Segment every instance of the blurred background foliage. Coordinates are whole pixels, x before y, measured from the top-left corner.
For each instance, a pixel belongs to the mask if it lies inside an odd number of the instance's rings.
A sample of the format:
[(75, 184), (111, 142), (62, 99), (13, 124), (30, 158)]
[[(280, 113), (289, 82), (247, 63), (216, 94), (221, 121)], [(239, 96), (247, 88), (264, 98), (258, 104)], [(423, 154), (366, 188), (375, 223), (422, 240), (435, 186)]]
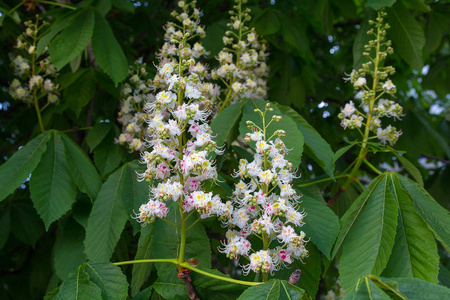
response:
[[(269, 100), (289, 106), (303, 116), (330, 145), (335, 152), (357, 138), (354, 132), (346, 131), (340, 126), (338, 116), (341, 107), (353, 97), (353, 88), (343, 80), (345, 74), (360, 66), (362, 47), (367, 40), (366, 35), (368, 19), (373, 18), (376, 10), (385, 5), (391, 27), (387, 36), (393, 41), (394, 55), (390, 56), (388, 63), (396, 67), (396, 74), (391, 78), (398, 88), (398, 100), (404, 108), (405, 117), (395, 125), (404, 132), (396, 146), (413, 165), (419, 169), (424, 181), (424, 187), (445, 208), (450, 209), (450, 42), (450, 1), (408, 0), (339, 0), (271, 0), (261, 1), (249, 0), (249, 6), (252, 10), (252, 24), (269, 45), (270, 55)], [(87, 11), (97, 9), (112, 32), (125, 56), (127, 61), (118, 59), (113, 67), (99, 66), (90, 54), (89, 46), (76, 53), (76, 57), (60, 70), (59, 84), (65, 88), (60, 105), (49, 107), (42, 115), (47, 128), (71, 131), (67, 134), (85, 149), (89, 148), (96, 167), (104, 180), (123, 163), (139, 158), (135, 152), (131, 154), (113, 142), (120, 129), (116, 121), (119, 102), (120, 82), (126, 77), (127, 64), (141, 57), (148, 62), (156, 61), (155, 54), (163, 42), (163, 27), (176, 5), (176, 1), (90, 0), (86, 1), (64, 1)], [(81, 224), (86, 221), (90, 208), (89, 200), (78, 200), (72, 213), (77, 222), (69, 218), (57, 227), (54, 223), (47, 232), (34, 209), (25, 182), (22, 187), (0, 204), (0, 299), (40, 298), (66, 274), (54, 274), (52, 265), (56, 254), (53, 249), (60, 241), (61, 232), (65, 230), (84, 233)], [(23, 21), (33, 18), (37, 14), (51, 23), (57, 34), (63, 35), (73, 11), (39, 1), (27, 1), (12, 13), (8, 14), (19, 2), (0, 0), (0, 159), (3, 163), (20, 147), (40, 132), (34, 109), (13, 100), (8, 93), (9, 83), (14, 79), (10, 67), (10, 53), (14, 47), (16, 38), (24, 29)], [(199, 0), (197, 5), (203, 9), (202, 23), (206, 26), (206, 37), (203, 43), (211, 58), (220, 51), (232, 1), (214, 0)], [(392, 152), (370, 157), (371, 162), (383, 169), (402, 172), (402, 166)], [(302, 160), (300, 170), (303, 181), (319, 177), (325, 173), (307, 154)], [(127, 259), (127, 252), (135, 252), (137, 242), (124, 234), (113, 255)], [(346, 153), (336, 166), (336, 171), (344, 170), (356, 154), (355, 149)], [(84, 237), (74, 232), (74, 239), (66, 242), (76, 246), (82, 244)], [(346, 205), (343, 199), (339, 207), (333, 208), (341, 216)], [(336, 186), (324, 191), (326, 199), (334, 194)], [(371, 170), (362, 168), (359, 175), (373, 175)], [(89, 133), (78, 128), (95, 126), (96, 130)], [(442, 262), (448, 269), (450, 261), (442, 255)], [(320, 288), (324, 292), (325, 287), (323, 282)]]

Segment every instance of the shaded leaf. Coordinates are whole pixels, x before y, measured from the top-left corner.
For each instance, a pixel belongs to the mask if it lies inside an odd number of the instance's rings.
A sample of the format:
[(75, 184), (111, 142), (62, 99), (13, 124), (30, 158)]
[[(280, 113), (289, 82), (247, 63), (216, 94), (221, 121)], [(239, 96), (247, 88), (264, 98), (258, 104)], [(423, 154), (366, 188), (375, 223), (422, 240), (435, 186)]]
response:
[[(389, 189), (389, 178), (386, 174), (382, 174), (373, 180), (374, 184), (369, 185), (368, 192), (364, 192), (360, 197), (364, 199), (363, 203), (359, 208), (360, 213), (353, 219), (351, 228), (348, 229), (348, 234), (343, 243), (343, 251), (341, 256), (339, 269), (341, 284), (344, 289), (348, 290), (356, 284), (357, 279), (367, 274), (379, 275), (386, 266), (393, 247), (397, 225), (398, 207)], [(360, 203), (357, 199), (353, 205)], [(352, 206), (348, 211), (353, 211)]]
[[(233, 283), (206, 276), (193, 272), (191, 276), (194, 287), (200, 299), (209, 299), (213, 300), (230, 299), (236, 299), (242, 292), (246, 287), (246, 286), (241, 285)], [(229, 276), (222, 273), (216, 270), (212, 269), (205, 270), (203, 271), (223, 277), (231, 278)]]
[(357, 300), (358, 299), (370, 299), (389, 300), (391, 299), (388, 295), (366, 276), (362, 277), (364, 278), (359, 279), (357, 283), (355, 288), (351, 292), (346, 294), (344, 298), (341, 298), (346, 300), (351, 299)]
[(20, 149), (2, 165), (0, 167), (0, 201), (4, 199), (25, 181), (37, 166), (40, 160), (42, 155), (47, 149), (47, 143), (50, 139), (50, 132), (45, 132), (28, 142), (25, 146)]
[(257, 32), (261, 34), (262, 35), (270, 35), (275, 33), (279, 31), (281, 27), (280, 17), (280, 13), (276, 10), (271, 8), (268, 8), (263, 11), (261, 15), (256, 17), (255, 20), (255, 25)]
[(394, 155), (399, 159), (400, 163), (404, 166), (407, 171), (415, 180), (419, 185), (419, 186), (423, 188), (424, 185), (422, 176), (420, 172), (414, 164), (413, 164), (407, 159), (403, 156), (399, 155), (396, 151), (393, 151)]
[(392, 39), (394, 49), (410, 66), (419, 71), (422, 70), (423, 64), (422, 50), (425, 44), (425, 36), (422, 28), (414, 18), (402, 4), (398, 1), (393, 7), (388, 9), (389, 17), (389, 23), (392, 27), (388, 32)]
[(135, 8), (133, 4), (130, 2), (126, 0), (111, 0), (112, 5), (118, 9), (129, 13), (134, 13)]
[[(140, 290), (143, 285), (147, 280), (153, 268), (153, 263), (141, 263), (135, 264), (133, 266), (131, 282), (131, 295), (134, 296), (138, 294)], [(141, 235), (139, 239), (138, 248), (134, 260), (151, 259), (152, 247), (152, 240), (154, 228), (152, 224), (150, 224), (145, 227), (141, 229)]]
[(95, 15), (95, 24), (92, 42), (92, 49), (97, 62), (102, 70), (111, 77), (116, 86), (120, 82), (128, 75), (128, 63), (125, 55), (120, 45), (116, 39), (106, 19), (100, 14), (96, 12)]
[(95, 22), (94, 12), (89, 8), (83, 10), (75, 17), (73, 19), (51, 43), (49, 47), (49, 51), (52, 62), (58, 70), (59, 70), (75, 58), (80, 52), (86, 48), (92, 36)]
[(383, 282), (389, 281), (393, 281), (397, 283), (399, 291), (409, 300), (423, 300), (421, 299), (433, 300), (450, 299), (450, 289), (446, 288), (446, 287), (435, 284), (429, 282), (414, 278), (380, 278)]
[(367, 7), (370, 7), (376, 10), (378, 10), (383, 7), (389, 7), (393, 5), (396, 1), (397, 0), (368, 0), (366, 4)]
[(10, 235), (11, 229), (11, 223), (10, 210), (8, 209), (4, 209), (4, 210), (0, 212), (0, 250), (3, 248), (7, 241)]
[(241, 116), (243, 107), (242, 103), (235, 103), (229, 106), (215, 117), (211, 123), (211, 128), (213, 132), (216, 136), (213, 140), (217, 143), (218, 147), (221, 147), (227, 139), (231, 131)]
[(64, 90), (64, 98), (67, 102), (69, 107), (78, 117), (85, 106), (88, 105), (94, 96), (97, 90), (96, 77), (94, 69), (84, 69), (79, 71), (80, 75)]
[(90, 129), (86, 137), (86, 142), (90, 148), (91, 152), (99, 145), (111, 130), (114, 126), (110, 123), (99, 123), (101, 124), (97, 124), (91, 129)]
[(125, 153), (126, 153), (123, 146), (113, 143), (115, 132), (111, 130), (100, 144), (94, 151), (94, 162), (102, 177), (104, 177), (116, 169), (124, 159)]
[(11, 219), (15, 221), (15, 225), (11, 227), (11, 231), (14, 236), (19, 240), (26, 244), (34, 247), (36, 243), (40, 238), (44, 231), (42, 220), (40, 219), (35, 210), (30, 199), (15, 199), (11, 206)]
[(73, 272), (81, 264), (86, 261), (86, 256), (84, 252), (84, 247), (83, 243), (85, 234), (84, 228), (72, 219), (68, 219), (60, 230), (55, 242), (53, 259), (54, 259), (55, 274), (61, 279), (65, 279), (69, 273)]
[(47, 148), (34, 172), (30, 180), (30, 194), (36, 209), (44, 222), (47, 231), (52, 222), (56, 221), (69, 210), (75, 201), (76, 193), (76, 186), (72, 179), (66, 159), (64, 151), (64, 145), (60, 133), (55, 131), (50, 131), (50, 140)]
[(82, 192), (88, 194), (91, 200), (95, 200), (103, 182), (102, 181), (91, 161), (84, 151), (75, 143), (65, 135), (61, 135), (62, 139), (64, 143), (65, 149), (66, 160), (74, 182)]

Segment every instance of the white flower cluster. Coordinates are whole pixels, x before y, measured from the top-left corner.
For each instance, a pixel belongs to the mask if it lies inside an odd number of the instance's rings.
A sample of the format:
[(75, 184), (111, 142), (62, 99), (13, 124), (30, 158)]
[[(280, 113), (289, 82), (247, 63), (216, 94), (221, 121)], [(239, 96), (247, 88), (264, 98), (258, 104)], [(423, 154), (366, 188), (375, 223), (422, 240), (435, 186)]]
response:
[[(37, 37), (40, 29), (48, 23), (40, 24), (38, 19), (35, 23), (28, 21), (24, 23), (27, 27), (25, 32), (18, 36), (16, 48), (20, 50), (22, 55), (11, 56), (11, 66), (13, 70), (13, 74), (18, 77), (13, 80), (10, 85), (9, 90), (10, 95), (15, 99), (28, 103), (33, 103), (35, 98), (40, 99), (46, 97), (48, 105), (59, 101), (58, 90), (59, 86), (53, 83), (58, 75), (56, 68), (51, 63), (49, 57), (43, 57), (38, 59), (36, 52)], [(43, 53), (45, 55), (46, 48)]]
[[(305, 247), (305, 235), (301, 230), (298, 234), (294, 228), (303, 226), (304, 213), (298, 210), (298, 199), (300, 198), (290, 184), (292, 179), (296, 178), (292, 171), (292, 164), (286, 160), (285, 156), (288, 152), (281, 138), (286, 135), (283, 130), (277, 130), (270, 138), (265, 131), (272, 121), (276, 121), (282, 118), (274, 115), (268, 125), (261, 128), (252, 122), (246, 122), (253, 132), (245, 137), (246, 142), (256, 142), (256, 153), (252, 162), (242, 159), (239, 163), (239, 170), (233, 175), (240, 178), (233, 193), (233, 200), (226, 203), (226, 209), (220, 219), (230, 228), (226, 234), (227, 240), (219, 251), (234, 259), (244, 256), (251, 262), (243, 267), (244, 273), (248, 274), (250, 270), (256, 272), (271, 273), (279, 268), (290, 264), (296, 259), (303, 259), (309, 255)], [(258, 251), (252, 247), (249, 237), (261, 239), (263, 243), (263, 249)], [(260, 109), (255, 110), (260, 114), (264, 125), (267, 111), (272, 111), (268, 103), (263, 113)], [(269, 247), (278, 240), (278, 246)]]
[[(386, 49), (377, 53), (378, 59), (371, 58), (368, 62), (363, 64), (361, 69), (352, 71), (345, 80), (351, 82), (354, 88), (358, 92), (354, 99), (360, 98), (363, 112), (357, 109), (352, 100), (341, 109), (339, 116), (341, 120), (341, 125), (344, 129), (348, 128), (352, 129), (361, 128), (363, 124), (368, 127), (376, 136), (382, 144), (395, 144), (402, 132), (389, 125), (383, 129), (381, 119), (383, 117), (392, 117), (399, 120), (403, 115), (403, 110), (400, 105), (391, 100), (381, 98), (382, 95), (389, 95), (395, 98), (396, 87), (388, 77), (396, 72), (392, 66), (381, 66), (381, 62), (386, 58), (388, 54), (392, 54), (393, 50), (391, 46), (391, 41), (385, 41), (386, 30), (390, 26), (387, 24), (382, 24), (385, 13), (383, 12), (376, 22), (372, 21), (370, 23), (376, 25), (377, 33), (373, 29), (369, 30), (368, 34), (378, 36), (380, 38), (369, 41), (365, 48), (367, 52), (362, 53), (365, 56), (370, 56), (370, 48), (381, 49)], [(377, 66), (376, 75), (372, 68), (373, 61), (377, 61), (380, 65)], [(371, 76), (372, 82), (372, 88), (368, 86), (367, 74)]]
[(133, 66), (130, 66), (129, 71), (129, 76), (121, 91), (122, 99), (120, 108), (118, 121), (122, 124), (122, 132), (116, 141), (122, 145), (127, 145), (130, 151), (140, 151), (145, 149), (144, 144), (144, 139), (148, 137), (147, 131), (145, 129), (145, 122), (147, 115), (143, 110), (145, 104), (155, 97), (150, 93), (151, 87), (151, 81), (144, 79), (147, 74), (146, 68), (146, 64), (142, 62), (142, 59), (138, 59)]
[[(192, 5), (180, 1), (179, 5), (183, 10), (182, 16), (183, 21), (181, 26), (183, 34), (176, 34), (178, 46), (174, 46), (174, 53), (169, 62), (163, 54), (160, 58), (162, 62), (158, 68), (158, 77), (159, 87), (165, 87), (145, 103), (144, 110), (147, 115), (148, 135), (145, 145), (150, 150), (142, 152), (143, 161), (147, 167), (146, 171), (139, 175), (140, 180), (155, 181), (159, 182), (156, 187), (152, 188), (149, 202), (141, 206), (135, 218), (139, 220), (144, 225), (153, 221), (155, 217), (164, 218), (168, 212), (167, 201), (175, 201), (184, 212), (198, 211), (202, 219), (214, 215), (221, 215), (226, 207), (218, 196), (202, 191), (202, 182), (209, 180), (215, 181), (217, 177), (216, 168), (208, 156), (213, 152), (220, 153), (216, 144), (212, 139), (210, 126), (205, 122), (210, 112), (205, 106), (205, 99), (210, 96), (204, 89), (204, 85), (201, 81), (201, 75), (191, 71), (192, 67), (196, 65), (194, 60), (183, 54), (185, 49), (189, 48), (188, 42), (193, 31), (199, 31), (197, 23), (183, 16), (189, 14), (187, 8)], [(193, 15), (198, 17), (199, 13), (195, 8)], [(173, 33), (166, 37), (174, 40)], [(179, 57), (177, 62), (174, 57)]]
[(268, 55), (267, 51), (266, 43), (259, 38), (254, 28), (249, 28), (246, 24), (251, 20), (249, 8), (243, 9), (242, 6), (246, 1), (240, 0), (235, 0), (236, 4), (230, 12), (231, 16), (231, 22), (227, 24), (229, 29), (223, 39), (225, 45), (218, 55), (219, 67), (211, 71), (213, 79), (217, 79), (226, 83), (227, 89), (223, 90), (223, 95), (228, 98), (222, 100), (227, 105), (243, 98), (260, 99), (267, 98), (267, 84), (266, 79), (268, 75), (269, 69), (266, 63), (266, 59)]

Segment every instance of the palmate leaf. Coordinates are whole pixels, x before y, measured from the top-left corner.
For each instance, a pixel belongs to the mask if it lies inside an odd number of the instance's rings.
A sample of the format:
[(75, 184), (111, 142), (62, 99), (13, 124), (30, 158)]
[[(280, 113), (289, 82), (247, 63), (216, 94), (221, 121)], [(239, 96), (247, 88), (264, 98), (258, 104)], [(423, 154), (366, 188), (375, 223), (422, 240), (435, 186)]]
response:
[(277, 104), (281, 111), (291, 117), (295, 121), (298, 128), (302, 133), (304, 138), (304, 142), (306, 146), (306, 154), (319, 164), (319, 165), (330, 177), (334, 176), (333, 172), (334, 172), (333, 152), (330, 146), (314, 128), (300, 115), (296, 111), (289, 107), (279, 104)]
[(271, 280), (261, 285), (254, 286), (249, 288), (242, 293), (238, 300), (258, 300), (262, 299), (273, 300), (285, 299), (289, 300), (300, 299), (304, 294), (304, 290), (301, 289), (291, 284), (284, 280), (275, 279), (277, 280)]
[(391, 191), (399, 208), (398, 224), (395, 243), (388, 264), (382, 274), (382, 276), (391, 277), (411, 277), (422, 279), (434, 283), (438, 283), (439, 261), (439, 257), (437, 251), (437, 246), (432, 232), (428, 229), (427, 225), (415, 211), (412, 200), (402, 187), (397, 174), (388, 174), (391, 178)]
[(122, 272), (120, 267), (116, 266), (111, 263), (85, 263), (84, 266), (86, 273), (89, 274), (90, 280), (100, 288), (101, 292), (102, 298), (106, 300), (123, 300), (127, 299), (128, 295), (128, 285), (126, 277)]
[(364, 276), (363, 278), (359, 279), (354, 289), (347, 293), (343, 299), (344, 300), (348, 300), (369, 299), (390, 300), (391, 298), (371, 280), (368, 276)]
[(450, 213), (436, 202), (430, 194), (413, 181), (403, 176), (396, 174), (400, 182), (402, 187), (413, 201), (415, 210), (430, 227), (436, 237), (449, 252), (450, 250)]
[(99, 262), (108, 262), (119, 239), (128, 217), (125, 207), (123, 206), (122, 193), (124, 178), (126, 175), (126, 164), (110, 175), (103, 185), (93, 206), (88, 222), (86, 230), (86, 236), (85, 245), (87, 257), (92, 261)]
[[(140, 263), (138, 264), (134, 264), (133, 266), (131, 282), (131, 295), (134, 296), (139, 293), (142, 286), (147, 280), (153, 268), (153, 263)], [(141, 229), (141, 235), (139, 239), (137, 252), (134, 259), (137, 260), (147, 259), (151, 258), (152, 248), (152, 240), (154, 229), (153, 225), (150, 224), (145, 227)]]
[(38, 164), (47, 147), (47, 143), (50, 139), (50, 132), (45, 132), (28, 142), (25, 146), (20, 149), (2, 165), (0, 167), (0, 202), (4, 199), (23, 183), (34, 170)]
[(52, 62), (58, 70), (59, 70), (75, 58), (79, 53), (85, 49), (91, 39), (93, 33), (95, 20), (94, 12), (90, 7), (83, 10), (75, 17), (71, 21), (51, 43), (49, 47), (49, 52)]
[(413, 300), (420, 300), (424, 299), (431, 300), (435, 300), (450, 299), (450, 289), (440, 285), (435, 284), (415, 278), (380, 278), (381, 282), (388, 283), (397, 285), (399, 291), (406, 299)]
[(96, 59), (101, 69), (105, 71), (105, 73), (109, 75), (117, 87), (118, 83), (125, 79), (128, 74), (128, 63), (125, 55), (120, 45), (116, 39), (107, 21), (100, 13), (96, 12), (95, 15), (95, 24), (92, 42), (92, 49)]
[(88, 194), (91, 200), (95, 200), (102, 185), (102, 181), (91, 161), (84, 151), (75, 143), (65, 135), (61, 135), (65, 148), (66, 159), (72, 178), (80, 190), (84, 193)]
[(58, 294), (50, 299), (64, 300), (68, 299), (87, 300), (93, 300), (102, 299), (101, 293), (101, 289), (95, 284), (89, 280), (89, 276), (85, 270), (84, 265), (79, 266), (77, 271), (69, 275), (69, 277), (64, 280), (59, 290)]
[(60, 132), (53, 131), (49, 131), (50, 137), (47, 148), (33, 174), (30, 181), (30, 194), (36, 209), (44, 222), (47, 231), (52, 222), (58, 219), (69, 210), (75, 201), (76, 193), (76, 186), (72, 179), (66, 159), (64, 151), (64, 145)]
[[(272, 120), (272, 115), (282, 116), (282, 120), (278, 122), (272, 122), (266, 131), (268, 139), (276, 130), (281, 129), (286, 132), (286, 137), (283, 141), (288, 149), (292, 149), (286, 157), (287, 160), (292, 163), (294, 167), (297, 167), (300, 163), (303, 150), (304, 140), (302, 132), (298, 128), (295, 122), (289, 115), (282, 113), (276, 105), (272, 105), (273, 111), (268, 111), (266, 115), (266, 125)], [(239, 129), (241, 136), (244, 137), (250, 131), (247, 126), (246, 122), (251, 121), (261, 128), (262, 128), (262, 121), (259, 113), (253, 111), (257, 108), (264, 112), (265, 107), (268, 102), (261, 100), (248, 100), (243, 109), (243, 114), (240, 122)], [(251, 148), (255, 148), (255, 143), (250, 143)]]
[[(383, 271), (387, 264), (391, 253), (394, 242), (397, 224), (398, 208), (397, 204), (389, 189), (389, 178), (386, 174), (382, 174), (374, 179), (375, 183), (370, 185), (368, 189), (369, 193), (363, 193), (360, 197), (365, 199), (362, 205), (358, 205), (360, 201), (356, 200), (354, 204), (359, 206), (360, 212), (352, 221), (352, 226), (348, 229), (348, 233), (343, 243), (343, 249), (339, 269), (341, 284), (344, 289), (348, 290), (354, 286), (358, 278), (367, 274), (372, 274), (379, 275)], [(343, 229), (348, 227), (343, 224)], [(351, 206), (349, 211), (353, 210)]]

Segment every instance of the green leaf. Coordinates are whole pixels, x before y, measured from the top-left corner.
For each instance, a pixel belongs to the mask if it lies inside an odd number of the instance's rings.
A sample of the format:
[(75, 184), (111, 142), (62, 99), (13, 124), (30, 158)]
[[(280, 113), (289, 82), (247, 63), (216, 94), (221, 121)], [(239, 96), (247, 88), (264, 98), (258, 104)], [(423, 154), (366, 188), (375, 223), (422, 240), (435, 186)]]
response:
[(354, 290), (344, 296), (343, 300), (348, 300), (369, 299), (390, 300), (391, 298), (371, 280), (366, 276), (362, 277), (364, 278), (359, 279)]
[(258, 33), (264, 36), (265, 35), (270, 35), (275, 33), (279, 31), (281, 27), (280, 16), (281, 18), (280, 14), (277, 10), (270, 8), (268, 8), (264, 10), (260, 16), (256, 17), (255, 22), (255, 26)]
[(94, 203), (87, 225), (85, 245), (87, 257), (92, 261), (99, 262), (105, 262), (109, 261), (123, 229), (128, 218), (122, 199), (123, 179), (126, 174), (126, 166), (123, 166), (113, 173), (102, 186), (97, 198)]
[[(292, 150), (286, 157), (287, 160), (292, 163), (295, 168), (300, 164), (304, 141), (302, 132), (297, 127), (295, 122), (289, 115), (282, 113), (278, 107), (272, 104), (273, 111), (267, 111), (266, 116), (266, 124), (271, 121), (273, 115), (283, 116), (279, 122), (273, 122), (266, 130), (268, 139), (276, 130), (281, 129), (286, 132), (286, 137), (283, 141), (288, 149)], [(262, 122), (260, 114), (253, 111), (257, 108), (264, 112), (267, 102), (263, 100), (253, 100), (251, 101), (247, 101), (243, 109), (243, 115), (240, 122), (240, 133), (243, 137), (250, 131), (247, 126), (246, 122), (249, 120), (253, 122), (262, 129)], [(255, 143), (250, 143), (251, 148), (255, 148)], [(254, 106), (256, 102), (257, 107)]]
[(102, 299), (101, 292), (99, 287), (89, 280), (89, 276), (86, 272), (83, 265), (79, 266), (78, 271), (73, 273), (67, 278), (63, 282), (55, 299), (59, 299), (64, 300), (68, 299), (87, 300)]
[[(397, 225), (398, 207), (389, 189), (389, 178), (386, 174), (382, 174), (373, 180), (374, 184), (369, 185), (368, 192), (364, 192), (361, 196), (364, 200), (359, 209), (360, 212), (353, 221), (353, 226), (349, 229), (348, 234), (343, 243), (343, 251), (341, 256), (339, 269), (341, 284), (344, 289), (348, 290), (354, 286), (358, 278), (367, 274), (379, 275), (383, 271), (387, 264), (393, 247)], [(355, 203), (359, 203), (358, 199)]]
[(402, 185), (402, 188), (407, 192), (414, 203), (414, 208), (416, 211), (430, 227), (434, 233), (435, 236), (449, 252), (450, 250), (450, 215), (448, 211), (437, 203), (427, 192), (416, 183), (409, 179), (401, 175), (397, 175)]
[(376, 18), (376, 12), (367, 8), (365, 12), (366, 16), (362, 23), (360, 28), (356, 34), (352, 49), (353, 53), (353, 69), (357, 70), (361, 68), (362, 64), (368, 62), (369, 58), (366, 56), (362, 55), (365, 51), (364, 45), (368, 44), (368, 43), (371, 38), (366, 32), (372, 27), (369, 25), (369, 20), (372, 20)]
[(47, 147), (47, 143), (50, 139), (50, 133), (46, 132), (41, 134), (27, 143), (24, 147), (20, 149), (2, 165), (0, 167), (0, 202), (9, 195), (26, 180), (33, 171), (34, 171)]
[(272, 300), (285, 299), (290, 299), (288, 300), (300, 299), (304, 294), (304, 290), (301, 289), (291, 284), (284, 280), (275, 279), (277, 280), (271, 280), (261, 285), (254, 286), (246, 289), (238, 299), (239, 300), (251, 300), (268, 299)]
[(97, 124), (91, 129), (89, 131), (86, 138), (86, 142), (90, 148), (91, 152), (102, 142), (113, 127), (114, 126), (110, 123), (99, 123), (101, 124)]
[(114, 143), (113, 144), (115, 133), (114, 131), (110, 131), (103, 140), (98, 147), (95, 148), (94, 153), (94, 162), (102, 177), (104, 177), (117, 168), (124, 159), (125, 153), (124, 147)]
[(124, 11), (130, 13), (134, 13), (135, 8), (133, 4), (130, 1), (126, 0), (111, 0), (112, 6), (122, 11)]
[(328, 206), (324, 200), (319, 190), (317, 189), (295, 188), (299, 191), (299, 195), (303, 194), (302, 198), (301, 209), (305, 209), (306, 215), (304, 220), (305, 224), (302, 229), (311, 240), (317, 247), (329, 260), (331, 259), (330, 254), (335, 241), (339, 233), (340, 224), (339, 219), (333, 211)]
[(399, 155), (397, 152), (393, 152), (395, 156), (399, 159), (400, 163), (404, 166), (407, 171), (416, 181), (419, 185), (419, 186), (423, 188), (424, 185), (422, 176), (420, 172), (414, 164), (413, 164), (407, 159), (403, 156)]
[(418, 279), (414, 278), (380, 278), (381, 280), (386, 281), (395, 281), (398, 285), (399, 290), (407, 299), (412, 300), (420, 300), (424, 299), (431, 300), (435, 300), (450, 299), (450, 289), (442, 286)]
[(35, 210), (30, 199), (16, 199), (12, 202), (11, 209), (11, 219), (15, 222), (11, 229), (12, 234), (19, 240), (26, 244), (34, 247), (36, 243), (40, 238), (44, 231), (42, 220), (40, 219)]
[(64, 98), (67, 102), (70, 109), (75, 112), (75, 113), (78, 118), (84, 106), (88, 105), (94, 96), (97, 90), (97, 86), (95, 73), (95, 69), (83, 69), (85, 70), (80, 70), (81, 74), (64, 90)]
[[(133, 266), (131, 282), (131, 295), (134, 296), (139, 293), (140, 289), (147, 280), (153, 268), (153, 263), (140, 263), (138, 264), (134, 264)], [(154, 228), (152, 223), (141, 229), (141, 235), (139, 239), (138, 248), (134, 260), (151, 259), (152, 247), (152, 240)]]
[(389, 23), (391, 28), (388, 32), (392, 39), (394, 49), (408, 64), (416, 70), (421, 71), (423, 66), (422, 50), (425, 44), (425, 36), (422, 28), (414, 18), (402, 4), (398, 1), (393, 7), (388, 9), (389, 17)]
[(306, 154), (319, 164), (319, 165), (330, 177), (334, 177), (334, 164), (332, 160), (333, 152), (330, 146), (314, 128), (305, 120), (303, 116), (299, 115), (296, 111), (289, 107), (279, 104), (277, 104), (281, 111), (286, 114), (290, 116), (296, 123), (298, 128), (303, 134), (304, 140), (306, 147)]
[(354, 226), (362, 211), (373, 192), (384, 178), (385, 175), (381, 175), (371, 181), (367, 188), (363, 192), (352, 204), (345, 213), (342, 217), (340, 221), (341, 227), (337, 240), (333, 249), (332, 256), (330, 257), (334, 258), (340, 248), (345, 240), (350, 231)]
[(59, 70), (75, 58), (79, 53), (85, 49), (91, 39), (94, 29), (95, 19), (93, 10), (88, 8), (81, 11), (62, 31), (52, 42), (49, 47), (49, 51), (52, 62), (58, 70)]
[(368, 0), (366, 4), (366, 7), (370, 7), (376, 10), (380, 10), (383, 7), (390, 7), (397, 1), (395, 0)]
[[(246, 287), (246, 286), (241, 285), (206, 276), (193, 272), (191, 275), (193, 285), (200, 299), (209, 300), (236, 299), (242, 292)], [(222, 273), (217, 270), (213, 269), (203, 269), (209, 273), (224, 277), (230, 278), (229, 276)]]
[(127, 299), (128, 293), (128, 283), (125, 275), (121, 271), (120, 267), (116, 266), (111, 263), (86, 263), (85, 266), (86, 273), (88, 273), (91, 281), (97, 285), (101, 290), (101, 294), (103, 299), (112, 300), (123, 300)]
[(46, 31), (45, 35), (39, 37), (39, 40), (36, 47), (36, 54), (38, 58), (43, 52), (53, 38), (65, 28), (69, 25), (71, 21), (76, 14), (76, 13), (71, 11), (66, 14), (60, 17), (53, 22), (50, 27), (48, 31)]
[(214, 57), (222, 50), (223, 46), (223, 42), (222, 37), (225, 36), (225, 33), (228, 29), (226, 25), (229, 21), (228, 19), (221, 19), (216, 22), (211, 24), (206, 27), (206, 37), (202, 39), (202, 43), (203, 47), (211, 53), (207, 56), (210, 58)]
[(415, 211), (412, 200), (409, 196), (403, 189), (398, 178), (395, 173), (390, 174), (392, 182), (391, 191), (399, 208), (398, 223), (395, 243), (392, 252), (391, 256), (385, 270), (383, 271), (382, 276), (391, 277), (413, 277), (436, 283), (438, 282), (437, 278), (439, 269), (439, 257), (437, 253), (437, 246), (432, 233), (428, 228), (427, 225)]
[(333, 158), (333, 163), (335, 163), (339, 158), (353, 147), (356, 143), (357, 142), (352, 142), (352, 143), (346, 146), (341, 148), (337, 151), (334, 153)]
[(296, 20), (289, 18), (284, 18), (281, 20), (282, 24), (282, 30), (281, 32), (283, 37), (286, 44), (294, 48), (296, 54), (299, 54), (302, 58), (306, 58), (306, 57), (311, 55), (309, 47), (309, 42), (308, 38), (306, 34), (306, 26)]
[(64, 145), (59, 132), (51, 130), (50, 135), (51, 137), (46, 151), (43, 155), (30, 180), (30, 189), (31, 197), (36, 208), (44, 223), (47, 230), (52, 223), (57, 220), (69, 210), (75, 201), (77, 189), (72, 179), (66, 159), (64, 151)]
[(446, 288), (450, 288), (450, 272), (441, 262), (439, 265), (439, 272), (438, 276), (439, 284), (448, 287)]
[(95, 15), (95, 24), (92, 42), (92, 49), (98, 64), (103, 71), (111, 77), (116, 86), (120, 82), (124, 80), (128, 74), (128, 63), (125, 55), (120, 45), (116, 39), (106, 19), (100, 14), (96, 12)]
[[(188, 296), (186, 286), (183, 281), (179, 278), (179, 282), (162, 282), (159, 278), (157, 281), (153, 283), (153, 289), (160, 295), (165, 299), (172, 300), (172, 299), (177, 300), (189, 299)], [(172, 268), (171, 271), (174, 271), (177, 270)]]
[(94, 3), (96, 9), (96, 13), (98, 12), (100, 15), (104, 17), (110, 10), (112, 6), (112, 1), (110, 0), (95, 0)]
[(10, 235), (11, 229), (11, 223), (10, 210), (8, 209), (3, 209), (3, 211), (0, 211), (0, 250), (3, 248), (7, 241)]
[(69, 273), (73, 272), (81, 264), (86, 261), (86, 256), (84, 253), (84, 247), (83, 243), (85, 234), (84, 228), (72, 219), (68, 219), (62, 227), (56, 238), (54, 249), (54, 266), (56, 274), (60, 279), (65, 279)]
[(213, 132), (216, 136), (214, 140), (220, 148), (227, 139), (232, 129), (236, 123), (239, 119), (242, 113), (242, 103), (235, 103), (229, 106), (215, 117), (211, 123), (211, 128)]
[(91, 200), (95, 200), (103, 182), (102, 181), (91, 161), (84, 151), (75, 143), (69, 138), (65, 134), (61, 135), (65, 148), (66, 160), (70, 170), (73, 180), (82, 192), (88, 194)]
[(131, 299), (133, 300), (149, 300), (151, 297), (153, 289), (153, 286), (150, 286), (141, 291), (136, 295)]

